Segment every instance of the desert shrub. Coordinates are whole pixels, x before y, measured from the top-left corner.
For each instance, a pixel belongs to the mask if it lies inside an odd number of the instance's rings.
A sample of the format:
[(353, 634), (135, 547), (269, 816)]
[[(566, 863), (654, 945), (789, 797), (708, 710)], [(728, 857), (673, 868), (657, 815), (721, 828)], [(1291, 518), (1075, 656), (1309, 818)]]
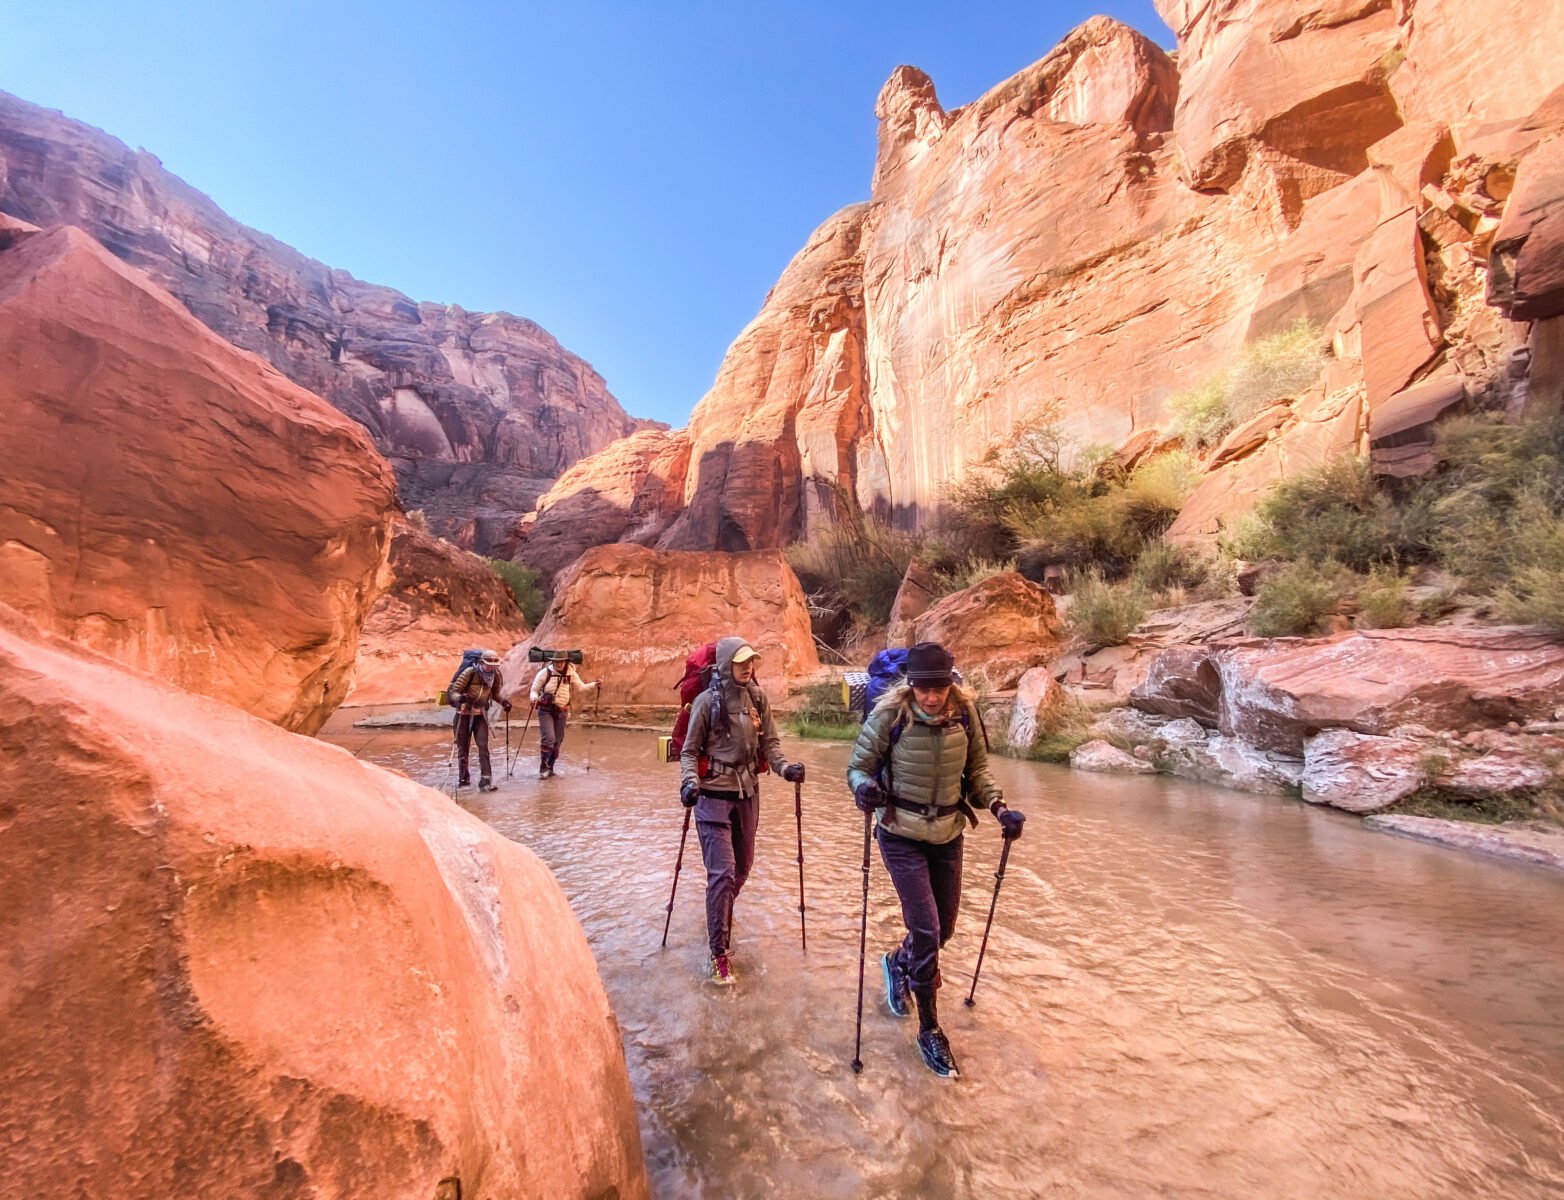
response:
[(1029, 760), (1068, 764), (1071, 751), (1093, 738), (1092, 727), (1097, 714), (1074, 697), (1066, 696), (1062, 702), (1047, 712), (1040, 723), (1034, 744), (1022, 755)]
[(1289, 564), (1259, 586), (1250, 615), (1251, 629), (1259, 636), (1294, 636), (1312, 632), (1321, 619), (1335, 612), (1343, 598), (1355, 590), (1356, 579), (1341, 564), (1329, 561), (1323, 562), (1300, 561)]
[(1359, 610), (1355, 623), (1358, 628), (1371, 629), (1399, 628), (1414, 622), (1416, 617), (1416, 610), (1409, 600), (1407, 580), (1404, 574), (1391, 568), (1377, 567), (1370, 571), (1369, 578), (1358, 591)]
[(786, 550), (786, 557), (819, 610), (861, 625), (881, 626), (886, 622), (907, 566), (919, 547), (916, 537), (868, 517), (856, 516), (816, 532), (808, 542), (795, 543)]
[(1506, 547), (1506, 573), (1509, 581), (1496, 592), (1500, 617), (1510, 622), (1543, 626), (1557, 633), (1564, 633), (1564, 516), (1553, 509), (1539, 492), (1524, 498), (1516, 507)]
[(1130, 571), (1131, 581), (1149, 595), (1159, 595), (1179, 590), (1187, 592), (1204, 588), (1218, 573), (1217, 565), (1211, 558), (1169, 542), (1158, 540), (1145, 545)]
[(842, 704), (841, 684), (836, 680), (806, 686), (784, 722), (793, 734), (800, 737), (839, 740), (855, 740), (861, 727), (860, 720)]
[(502, 559), (484, 558), (485, 565), (509, 587), (529, 626), (535, 628), (547, 609), (548, 599), (541, 586), (541, 577), (538, 571), (524, 564)]
[(1252, 518), (1230, 542), (1239, 557), (1251, 560), (1275, 558), (1291, 561), (1334, 561), (1361, 572), (1381, 563), (1417, 561), (1427, 556), (1426, 532), (1416, 528), (1427, 504), (1419, 504), (1417, 512), (1403, 511), (1391, 494), (1376, 485), (1365, 459), (1339, 458), (1314, 471), (1282, 482), (1260, 504)]
[(421, 508), (407, 511), (405, 515), (408, 524), (417, 529), (424, 531), (429, 531), (429, 524), (426, 512)]
[(1099, 573), (1089, 571), (1076, 577), (1073, 582), (1068, 618), (1069, 630), (1086, 645), (1108, 646), (1123, 644), (1143, 618), (1147, 607), (1145, 593), (1133, 583), (1116, 584), (1105, 581)]
[(934, 572), (934, 591), (937, 596), (944, 596), (974, 586), (995, 575), (1016, 569), (1013, 559), (997, 560), (979, 557), (956, 559), (943, 568), (936, 568)]
[(1230, 369), (1192, 389), (1171, 398), (1167, 403), (1174, 430), (1192, 448), (1210, 447), (1235, 426), (1278, 400), (1296, 396), (1318, 380), (1326, 361), (1318, 328), (1301, 320), (1288, 329), (1246, 345)]

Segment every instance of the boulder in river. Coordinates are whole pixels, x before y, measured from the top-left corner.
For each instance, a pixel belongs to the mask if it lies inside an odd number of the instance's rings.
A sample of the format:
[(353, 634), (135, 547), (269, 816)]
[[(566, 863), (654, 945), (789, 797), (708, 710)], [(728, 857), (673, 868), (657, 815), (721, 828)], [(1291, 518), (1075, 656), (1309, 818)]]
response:
[(647, 1196), (647, 1183), (620, 1036), (584, 935), (554, 879), (536, 857), (426, 787), (208, 699), (192, 696), (44, 633), (0, 605), (0, 936), (8, 950), (0, 981), (0, 1126), (6, 1130), (6, 1195), (159, 1199), (176, 1196), (330, 1196), (414, 1200), (457, 1194), (490, 1198)]

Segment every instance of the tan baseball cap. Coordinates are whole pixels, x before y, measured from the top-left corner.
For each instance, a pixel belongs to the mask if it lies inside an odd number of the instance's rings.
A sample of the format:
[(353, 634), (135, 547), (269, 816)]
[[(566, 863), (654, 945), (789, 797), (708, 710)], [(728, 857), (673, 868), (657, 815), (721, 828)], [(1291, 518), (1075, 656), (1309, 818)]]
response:
[(738, 649), (733, 656), (732, 660), (735, 664), (747, 661), (758, 657), (758, 652), (752, 646), (745, 644)]

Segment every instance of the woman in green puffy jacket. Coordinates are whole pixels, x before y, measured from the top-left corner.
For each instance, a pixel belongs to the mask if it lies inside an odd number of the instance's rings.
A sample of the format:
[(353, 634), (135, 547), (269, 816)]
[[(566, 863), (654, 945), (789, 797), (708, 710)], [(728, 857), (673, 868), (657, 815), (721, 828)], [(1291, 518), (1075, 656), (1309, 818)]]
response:
[(937, 643), (920, 643), (909, 650), (905, 684), (888, 689), (864, 723), (846, 773), (859, 809), (876, 815), (876, 837), (881, 856), (897, 890), (908, 933), (898, 948), (881, 955), (888, 1007), (894, 1016), (907, 1017), (915, 1000), (919, 1017), (918, 1047), (926, 1064), (940, 1076), (953, 1077), (959, 1073), (948, 1042), (938, 1023), (935, 995), (940, 986), (939, 951), (951, 936), (960, 901), (964, 830), (977, 824), (975, 804), (993, 811), (1007, 840), (1020, 837), (1025, 816), (1008, 808), (990, 772), (980, 717), (971, 695), (953, 682), (953, 657)]

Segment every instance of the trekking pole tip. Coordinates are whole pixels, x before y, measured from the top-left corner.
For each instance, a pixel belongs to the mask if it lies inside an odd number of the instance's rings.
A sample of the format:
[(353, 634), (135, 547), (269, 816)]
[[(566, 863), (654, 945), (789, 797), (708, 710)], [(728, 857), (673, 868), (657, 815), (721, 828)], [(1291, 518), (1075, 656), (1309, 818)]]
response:
[(963, 1001), (966, 1007), (975, 1007), (975, 999), (970, 996)]
[(861, 1074), (863, 1067), (861, 1060), (856, 1059), (851, 1062), (851, 1068), (855, 1074)]

